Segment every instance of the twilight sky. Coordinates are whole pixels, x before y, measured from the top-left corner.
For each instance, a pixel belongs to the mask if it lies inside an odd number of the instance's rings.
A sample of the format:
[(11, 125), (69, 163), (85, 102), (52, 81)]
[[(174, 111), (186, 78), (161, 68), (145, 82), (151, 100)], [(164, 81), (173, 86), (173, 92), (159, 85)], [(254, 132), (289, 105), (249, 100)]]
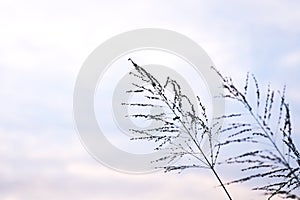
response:
[[(173, 173), (167, 174), (157, 173), (136, 176), (118, 173), (103, 166), (93, 159), (84, 149), (74, 128), (72, 105), (73, 90), (76, 77), (84, 60), (98, 45), (117, 34), (137, 28), (161, 28), (173, 30), (189, 37), (201, 45), (211, 58), (218, 69), (238, 82), (242, 80), (247, 71), (254, 72), (262, 85), (270, 83), (277, 89), (287, 84), (287, 98), (291, 105), (296, 142), (300, 146), (300, 126), (296, 122), (300, 120), (300, 95), (298, 91), (300, 66), (300, 2), (295, 0), (236, 1), (230, 0), (225, 3), (216, 0), (208, 1), (189, 0), (185, 1), (169, 0), (161, 1), (157, 0), (147, 1), (130, 0), (126, 1), (117, 0), (107, 1), (33, 0), (24, 1), (16, 0), (3, 0), (0, 4), (0, 98), (1, 107), (0, 122), (0, 199), (7, 200), (56, 199), (103, 199), (107, 200), (128, 199), (160, 199), (164, 200), (197, 199), (225, 199), (223, 192), (217, 185), (216, 181), (209, 171), (187, 171), (181, 174)], [(250, 190), (247, 185), (234, 185), (229, 188), (234, 199), (257, 200), (266, 198)], [(224, 180), (230, 180), (230, 174), (225, 169)]]

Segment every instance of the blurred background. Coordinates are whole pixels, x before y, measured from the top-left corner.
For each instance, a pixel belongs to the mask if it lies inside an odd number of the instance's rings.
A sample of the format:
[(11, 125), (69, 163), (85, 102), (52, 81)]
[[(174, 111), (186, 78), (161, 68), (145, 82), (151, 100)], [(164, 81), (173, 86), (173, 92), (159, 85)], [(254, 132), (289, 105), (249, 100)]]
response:
[[(103, 199), (107, 200), (128, 199), (162, 199), (167, 200), (192, 199), (227, 199), (223, 191), (217, 186), (217, 182), (210, 171), (201, 170), (185, 171), (181, 174), (173, 173), (165, 174), (161, 172), (136, 176), (119, 173), (103, 166), (93, 159), (84, 149), (76, 132), (73, 120), (72, 102), (75, 80), (82, 64), (87, 57), (98, 45), (117, 34), (137, 28), (160, 28), (173, 30), (189, 37), (203, 47), (221, 72), (232, 77), (239, 84), (248, 71), (253, 72), (261, 84), (271, 83), (275, 89), (281, 89), (283, 85), (287, 84), (287, 98), (290, 103), (296, 143), (300, 147), (299, 123), (300, 117), (300, 94), (298, 90), (300, 66), (300, 2), (295, 0), (236, 1), (230, 0), (225, 3), (216, 0), (208, 1), (189, 0), (185, 1), (170, 0), (162, 1), (155, 0), (149, 1), (128, 0), (96, 1), (73, 1), (3, 0), (0, 4), (0, 128), (0, 200), (63, 199)], [(229, 186), (229, 189), (234, 199), (266, 199), (261, 194), (251, 191), (247, 184)], [(224, 180), (231, 180), (231, 173), (227, 170), (219, 170)]]

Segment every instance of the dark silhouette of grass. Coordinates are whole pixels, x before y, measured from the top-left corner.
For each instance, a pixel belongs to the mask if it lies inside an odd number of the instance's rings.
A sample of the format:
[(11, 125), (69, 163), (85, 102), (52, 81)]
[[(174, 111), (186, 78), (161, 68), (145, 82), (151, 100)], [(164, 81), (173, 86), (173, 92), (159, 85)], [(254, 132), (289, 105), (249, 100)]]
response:
[[(158, 122), (156, 127), (152, 127), (148, 129), (130, 129), (135, 136), (131, 140), (147, 140), (157, 143), (155, 150), (167, 150), (165, 156), (152, 162), (167, 161), (167, 165), (161, 167), (165, 172), (183, 170), (191, 168), (202, 168), (211, 170), (225, 192), (228, 199), (232, 199), (225, 185), (263, 179), (266, 180), (266, 184), (252, 188), (256, 190), (263, 191), (270, 199), (275, 196), (279, 196), (283, 198), (300, 199), (295, 193), (299, 192), (300, 184), (299, 178), (300, 174), (300, 155), (292, 138), (292, 129), (289, 105), (285, 102), (285, 87), (282, 93), (278, 92), (278, 96), (269, 86), (265, 97), (261, 92), (256, 78), (247, 74), (245, 86), (241, 92), (234, 84), (231, 79), (223, 76), (217, 70), (213, 68), (222, 80), (226, 94), (220, 98), (231, 99), (234, 104), (241, 104), (243, 110), (236, 113), (230, 113), (218, 118), (229, 121), (224, 128), (219, 124), (210, 125), (206, 112), (205, 106), (197, 96), (200, 109), (199, 113), (192, 103), (190, 98), (183, 93), (179, 84), (169, 76), (163, 85), (157, 79), (143, 68), (130, 59), (136, 70), (130, 74), (140, 80), (142, 84), (131, 83), (135, 88), (126, 92), (142, 95), (146, 102), (122, 103), (126, 106), (150, 107), (159, 111), (153, 114), (138, 113), (127, 116), (134, 118), (141, 118)], [(224, 184), (215, 169), (216, 165), (225, 163), (231, 165), (235, 164), (243, 166), (241, 170), (248, 173), (245, 177)], [(220, 163), (217, 159), (221, 148), (237, 145), (248, 147), (249, 145), (254, 148), (233, 156)], [(254, 103), (248, 100), (251, 79), (254, 86), (256, 99)], [(220, 131), (225, 139), (216, 145), (212, 135), (218, 134), (212, 130)], [(279, 95), (279, 105), (277, 117), (275, 117), (275, 100)], [(208, 141), (209, 147), (209, 153), (203, 149), (203, 144)], [(183, 164), (172, 164), (179, 159), (184, 160)], [(166, 90), (171, 90), (171, 97), (166, 94)], [(276, 119), (276, 123), (272, 122)]]
[[(244, 177), (233, 181), (227, 184), (247, 182), (253, 180), (262, 179), (267, 180), (267, 184), (256, 187), (252, 189), (263, 191), (270, 199), (275, 196), (279, 196), (283, 198), (300, 199), (294, 192), (299, 192), (300, 186), (300, 154), (292, 138), (292, 130), (291, 117), (289, 105), (286, 101), (285, 92), (285, 86), (282, 92), (278, 91), (276, 96), (275, 91), (271, 89), (269, 84), (266, 95), (261, 94), (258, 82), (253, 74), (251, 77), (255, 90), (256, 102), (251, 103), (248, 92), (250, 77), (248, 72), (245, 85), (242, 91), (235, 86), (230, 78), (221, 76), (221, 73), (214, 69), (223, 80), (223, 86), (227, 92), (223, 97), (231, 100), (235, 103), (241, 104), (243, 107), (241, 111), (227, 116), (221, 116), (231, 122), (221, 131), (227, 133), (226, 140), (220, 143), (219, 146), (230, 146), (236, 143), (239, 145), (252, 146), (246, 144), (256, 144), (251, 149), (247, 149), (247, 151), (233, 157), (228, 158), (224, 163), (231, 164), (238, 164), (243, 166), (242, 171), (251, 173)], [(275, 110), (274, 103), (278, 103), (279, 107)]]
[[(160, 122), (157, 127), (149, 129), (131, 129), (130, 131), (137, 135), (131, 139), (134, 140), (147, 140), (156, 142), (158, 145), (155, 150), (167, 149), (168, 150), (165, 156), (152, 162), (168, 161), (168, 165), (160, 167), (166, 172), (177, 170), (181, 171), (190, 168), (203, 168), (211, 170), (219, 182), (226, 194), (228, 199), (232, 199), (224, 184), (215, 169), (216, 162), (219, 152), (219, 146), (214, 145), (212, 128), (209, 124), (205, 106), (201, 102), (198, 96), (198, 101), (201, 109), (201, 113), (197, 113), (195, 107), (191, 102), (190, 98), (188, 97), (182, 92), (181, 87), (176, 81), (168, 77), (165, 83), (161, 84), (158, 80), (144, 69), (129, 59), (135, 68), (135, 73), (131, 72), (130, 74), (142, 81), (144, 84), (137, 84), (133, 83), (134, 89), (126, 92), (142, 94), (148, 104), (141, 103), (127, 104), (124, 105), (144, 107), (149, 106), (153, 108), (163, 108), (166, 110), (153, 114), (149, 114), (139, 113), (130, 115), (130, 117), (137, 118), (142, 118), (155, 121)], [(186, 158), (186, 163), (184, 164), (172, 165), (173, 161), (182, 158), (180, 159)], [(202, 145), (208, 140), (210, 152), (206, 153)], [(173, 95), (172, 97), (167, 96), (166, 93), (167, 87), (171, 90)], [(218, 126), (218, 132), (221, 128), (221, 125), (216, 124), (213, 126)]]

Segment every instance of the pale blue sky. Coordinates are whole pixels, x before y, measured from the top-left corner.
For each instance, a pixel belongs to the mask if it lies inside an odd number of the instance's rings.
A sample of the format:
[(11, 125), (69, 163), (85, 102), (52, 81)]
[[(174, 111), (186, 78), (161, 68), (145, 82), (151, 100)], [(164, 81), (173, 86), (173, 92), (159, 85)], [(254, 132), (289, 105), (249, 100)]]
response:
[[(0, 2), (0, 101), (1, 105), (0, 124), (0, 199), (6, 200), (33, 199), (103, 199), (107, 200), (126, 199), (200, 199), (225, 199), (224, 192), (215, 187), (217, 183), (210, 173), (205, 171), (197, 171), (187, 172), (180, 175), (174, 174), (163, 175), (159, 173), (139, 176), (121, 174), (101, 166), (83, 148), (74, 128), (72, 112), (72, 101), (73, 89), (77, 74), (86, 57), (100, 44), (114, 35), (134, 29), (151, 27), (170, 29), (186, 35), (201, 45), (221, 71), (239, 81), (243, 80), (242, 76), (248, 71), (255, 73), (262, 84), (270, 82), (278, 90), (283, 84), (287, 84), (287, 97), (291, 103), (293, 122), (300, 120), (300, 95), (298, 91), (300, 63), (300, 2), (295, 0), (236, 1), (232, 0), (221, 3), (221, 1), (157, 1), (118, 0), (108, 1), (71, 1), (5, 0)], [(244, 185), (231, 186), (231, 193), (235, 199), (266, 199), (252, 192)], [(295, 132), (298, 136), (297, 144), (299, 144), (300, 124), (294, 123)]]

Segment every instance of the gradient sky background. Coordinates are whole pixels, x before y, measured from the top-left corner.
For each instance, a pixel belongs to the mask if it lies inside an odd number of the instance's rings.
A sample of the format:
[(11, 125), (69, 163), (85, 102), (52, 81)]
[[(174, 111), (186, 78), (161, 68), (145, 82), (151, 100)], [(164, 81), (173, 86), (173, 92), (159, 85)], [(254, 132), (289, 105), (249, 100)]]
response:
[[(208, 171), (187, 171), (179, 175), (175, 173), (165, 174), (159, 173), (137, 176), (122, 174), (106, 168), (94, 160), (83, 148), (74, 128), (72, 112), (72, 101), (73, 89), (77, 74), (86, 57), (101, 43), (113, 36), (132, 29), (152, 27), (174, 30), (187, 36), (200, 44), (212, 59), (219, 70), (239, 81), (249, 71), (254, 72), (262, 84), (270, 82), (275, 88), (280, 89), (282, 85), (287, 84), (287, 97), (291, 105), (294, 128), (298, 145), (300, 127), (298, 122), (300, 118), (300, 96), (298, 92), (300, 65), (300, 4), (299, 0), (229, 1), (225, 4), (220, 1), (179, 1), (175, 0), (157, 1), (120, 0), (104, 1), (76, 1), (3, 0), (0, 4), (0, 98), (1, 107), (0, 122), (0, 200), (63, 199), (103, 199), (107, 200), (128, 199), (165, 199), (179, 200), (184, 199), (226, 199), (223, 191), (215, 187), (217, 183)], [(265, 197), (250, 191), (247, 185), (234, 185), (229, 188), (234, 199), (265, 199)], [(230, 180), (230, 175), (223, 174), (224, 180)]]

